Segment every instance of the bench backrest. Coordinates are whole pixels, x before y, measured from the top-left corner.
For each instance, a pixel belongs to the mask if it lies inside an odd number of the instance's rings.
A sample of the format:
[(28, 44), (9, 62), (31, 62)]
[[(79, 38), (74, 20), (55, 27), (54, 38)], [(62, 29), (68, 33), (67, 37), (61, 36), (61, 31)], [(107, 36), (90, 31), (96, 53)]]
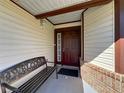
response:
[(20, 63), (13, 66), (4, 70), (5, 71), (0, 72), (0, 83), (4, 83), (2, 82), (6, 83), (11, 84), (11, 83), (16, 81), (28, 74), (31, 73), (31, 72), (45, 64), (46, 64), (47, 67), (47, 61), (46, 63), (45, 57), (35, 57), (37, 58), (33, 58)]

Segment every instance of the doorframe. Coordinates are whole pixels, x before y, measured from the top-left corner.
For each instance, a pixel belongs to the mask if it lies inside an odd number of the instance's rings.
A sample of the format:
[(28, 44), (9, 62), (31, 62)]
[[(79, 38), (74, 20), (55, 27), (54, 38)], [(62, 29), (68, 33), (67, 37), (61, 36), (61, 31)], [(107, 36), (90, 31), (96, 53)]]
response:
[[(68, 27), (55, 29), (54, 32), (54, 46), (55, 44), (54, 49), (54, 64), (57, 64), (64, 65), (60, 62), (61, 63), (57, 62), (57, 37), (56, 36), (58, 31), (59, 33), (59, 30), (66, 29), (70, 29), (79, 28), (80, 27), (81, 28), (81, 26), (74, 26), (72, 27)], [(81, 37), (80, 39), (80, 58), (81, 56)], [(80, 30), (81, 33), (81, 29)], [(61, 32), (61, 31), (60, 30), (60, 32)], [(80, 68), (80, 65), (79, 66)]]

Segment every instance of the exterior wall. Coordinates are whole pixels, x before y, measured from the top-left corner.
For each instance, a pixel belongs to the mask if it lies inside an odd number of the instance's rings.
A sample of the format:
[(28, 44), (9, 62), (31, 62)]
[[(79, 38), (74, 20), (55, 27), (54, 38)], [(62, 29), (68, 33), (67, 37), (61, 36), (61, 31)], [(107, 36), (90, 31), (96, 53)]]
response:
[(40, 24), (40, 20), (35, 19), (35, 18), (14, 4), (9, 0), (0, 0), (0, 53), (0, 70), (2, 70), (10, 66), (31, 58), (39, 56), (45, 56), (50, 61), (54, 61), (54, 26), (46, 20), (43, 26), (43, 28)]
[(81, 81), (83, 82), (83, 86), (84, 92), (82, 93), (98, 93), (95, 89), (90, 86), (85, 80)]
[[(124, 93), (124, 75), (116, 73), (106, 69), (102, 68), (91, 63), (86, 63), (82, 65), (81, 68), (82, 75), (81, 75), (83, 80), (84, 81), (89, 84), (87, 85), (83, 82), (84, 88), (87, 88), (83, 90), (90, 89), (90, 91), (86, 92), (83, 93)], [(98, 92), (95, 92), (96, 90)], [(95, 91), (94, 90), (95, 88)]]
[(55, 29), (63, 28), (76, 26), (81, 26), (81, 22), (72, 22), (74, 23), (69, 23), (57, 25), (55, 25)]
[(108, 4), (104, 5), (98, 7), (90, 8), (85, 12), (84, 13), (84, 60), (99, 66), (103, 68), (107, 69), (111, 71), (115, 71), (115, 65), (114, 46), (114, 1)]
[[(114, 19), (114, 0), (111, 3), (104, 5), (92, 8), (90, 8), (86, 11), (84, 13), (84, 33), (81, 35), (84, 35), (84, 62), (81, 58), (81, 75), (83, 83), (84, 89), (84, 93), (123, 93), (124, 91), (124, 85), (123, 78), (124, 76), (119, 74), (115, 73), (115, 47), (114, 42), (115, 38), (114, 33), (115, 35), (115, 30), (114, 24), (115, 26)], [(91, 91), (86, 91), (89, 89)], [(83, 48), (82, 51), (83, 52)], [(83, 55), (83, 53), (81, 54)]]

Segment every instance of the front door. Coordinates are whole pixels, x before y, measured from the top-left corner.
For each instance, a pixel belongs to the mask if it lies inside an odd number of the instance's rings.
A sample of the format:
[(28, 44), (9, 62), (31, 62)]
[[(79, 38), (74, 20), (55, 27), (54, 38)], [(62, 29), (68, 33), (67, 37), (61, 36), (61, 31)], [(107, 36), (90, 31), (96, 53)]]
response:
[(56, 38), (57, 36), (56, 40), (57, 39), (56, 41), (57, 45), (56, 50), (57, 48), (56, 53), (57, 51), (56, 55), (57, 53), (56, 57), (57, 55), (57, 63), (59, 63), (63, 65), (78, 66), (79, 66), (79, 61), (81, 49), (80, 46), (81, 48), (81, 37), (80, 39), (81, 32), (80, 34), (81, 30), (80, 27), (70, 27), (72, 28), (57, 29), (56, 32)]

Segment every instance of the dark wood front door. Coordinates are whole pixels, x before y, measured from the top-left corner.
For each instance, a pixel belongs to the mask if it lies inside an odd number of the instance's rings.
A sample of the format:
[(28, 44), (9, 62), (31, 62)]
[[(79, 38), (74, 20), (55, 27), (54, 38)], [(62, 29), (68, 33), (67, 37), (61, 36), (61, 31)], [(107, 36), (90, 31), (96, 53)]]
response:
[(80, 31), (81, 33), (80, 29), (81, 31), (80, 27), (70, 27), (72, 28), (68, 28), (60, 29), (56, 30), (56, 33), (61, 33), (61, 62), (59, 62), (63, 65), (78, 66), (79, 66), (79, 61), (81, 50), (81, 43), (80, 45), (81, 41), (81, 40), (80, 36), (81, 38), (80, 34), (81, 35)]

